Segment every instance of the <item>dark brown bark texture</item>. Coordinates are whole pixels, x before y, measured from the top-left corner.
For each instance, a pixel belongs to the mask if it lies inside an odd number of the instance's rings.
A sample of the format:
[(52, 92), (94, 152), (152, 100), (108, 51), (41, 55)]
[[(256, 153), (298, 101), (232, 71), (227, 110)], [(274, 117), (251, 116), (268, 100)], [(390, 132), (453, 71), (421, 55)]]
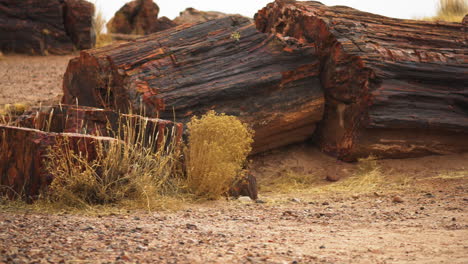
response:
[(48, 148), (55, 145), (59, 142), (67, 142), (71, 146), (73, 151), (87, 153), (89, 159), (96, 159), (96, 150), (97, 142), (104, 143), (114, 141), (115, 139), (103, 137), (92, 136), (77, 134), (61, 134), (48, 132), (27, 128), (23, 128), (0, 125), (0, 194), (9, 196), (13, 198), (18, 196), (29, 201), (34, 200), (53, 180), (52, 176), (47, 172), (46, 167)]
[(76, 48), (82, 49), (95, 47), (95, 34), (92, 25), (92, 20), (94, 13), (94, 5), (84, 0), (0, 0), (0, 49), (4, 52), (12, 52), (29, 54), (34, 55), (40, 55), (55, 54), (60, 55), (72, 53)]
[(96, 43), (96, 35), (95, 31), (93, 27), (93, 17), (95, 13), (95, 9), (94, 4), (86, 1), (80, 0), (65, 0), (64, 14), (65, 24), (65, 28), (76, 48), (80, 50), (93, 48)]
[(123, 112), (131, 110), (138, 112), (143, 109), (146, 116), (187, 122), (192, 116), (203, 114), (211, 110), (237, 116), (255, 130), (254, 154), (263, 151), (305, 140), (313, 134), (316, 123), (322, 119), (324, 104), (324, 99), (318, 76), (319, 72), (319, 63), (314, 50), (291, 41), (258, 32), (249, 19), (233, 16), (192, 26), (184, 25), (135, 40), (127, 44), (115, 45), (81, 52), (80, 56), (70, 61), (64, 79), (64, 92), (63, 103), (74, 104), (117, 110)]
[(304, 45), (316, 50), (320, 58), (321, 70), (320, 78), (326, 95), (326, 107), (324, 119), (318, 130), (318, 139), (322, 149), (344, 160), (355, 160), (372, 154), (384, 158), (400, 158), (468, 151), (468, 70), (466, 33), (461, 23), (450, 23), (395, 19), (372, 14), (341, 6), (329, 7), (317, 2), (299, 2), (278, 0), (258, 12), (255, 18), (257, 28), (261, 31), (275, 34), (284, 38), (289, 37)]

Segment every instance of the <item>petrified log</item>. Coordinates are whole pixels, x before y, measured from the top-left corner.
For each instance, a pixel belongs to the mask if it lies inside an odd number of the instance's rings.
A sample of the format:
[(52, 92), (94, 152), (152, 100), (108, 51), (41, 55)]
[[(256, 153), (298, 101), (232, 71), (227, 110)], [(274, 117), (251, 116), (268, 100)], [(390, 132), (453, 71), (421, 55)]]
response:
[(158, 18), (158, 31), (162, 31), (173, 27), (177, 26), (177, 24), (168, 18), (164, 16), (165, 17)]
[(76, 44), (76, 48), (90, 48), (94, 46), (94, 31), (92, 28), (92, 18), (94, 14), (94, 5), (84, 0), (52, 0), (48, 1), (44, 0), (0, 0), (0, 50), (7, 52), (12, 52), (43, 55), (50, 54), (56, 54), (61, 55), (73, 52)]
[(292, 38), (318, 52), (321, 65), (321, 80), (326, 96), (326, 109), (324, 119), (318, 130), (318, 140), (323, 150), (345, 160), (350, 160), (371, 155), (388, 158), (413, 157), (430, 154), (442, 154), (455, 152), (468, 151), (468, 65), (466, 59), (467, 44), (462, 23), (446, 23), (395, 19), (363, 12), (343, 6), (328, 7), (317, 2), (299, 2), (278, 0), (258, 12), (255, 18), (257, 27), (260, 31), (273, 33), (279, 36)]
[[(132, 129), (132, 133), (141, 136), (142, 143), (153, 146), (157, 148), (165, 141), (167, 145), (174, 141), (178, 142), (182, 139), (183, 128), (182, 124), (156, 118), (149, 118), (137, 115), (125, 114), (119, 114), (113, 111), (89, 107), (69, 105), (61, 105), (49, 107), (41, 107), (41, 109), (35, 109), (21, 115), (10, 120), (10, 124), (21, 127), (30, 128), (49, 132), (62, 133), (73, 133), (120, 138), (124, 138), (128, 128)], [(148, 142), (151, 140), (156, 140), (153, 142)]]
[(64, 20), (65, 28), (67, 33), (70, 37), (76, 48), (80, 50), (85, 49), (89, 49), (94, 47), (96, 43), (96, 35), (95, 30), (93, 27), (93, 17), (95, 13), (95, 9), (94, 4), (86, 1), (80, 0), (65, 0), (64, 5)]
[(179, 16), (174, 19), (173, 22), (179, 25), (186, 24), (194, 24), (222, 18), (226, 17), (231, 15), (229, 15), (221, 12), (211, 11), (201, 11), (194, 8), (187, 8), (187, 9), (179, 13)]
[(239, 117), (243, 121), (251, 125), (255, 132), (254, 153), (305, 140), (314, 132), (316, 122), (322, 119), (324, 104), (323, 95), (318, 77), (319, 66), (315, 51), (290, 41), (258, 32), (248, 18), (234, 16), (195, 25), (191, 27), (184, 25), (135, 40), (129, 44), (115, 45), (81, 52), (80, 57), (70, 61), (64, 79), (64, 103), (73, 104), (77, 102), (81, 105), (112, 109), (123, 112), (130, 110), (137, 113), (142, 109), (147, 116), (186, 122), (194, 115), (201, 115), (212, 109)]
[(96, 158), (96, 151), (97, 141), (105, 145), (116, 140), (112, 138), (100, 137), (76, 134), (65, 134), (49, 133), (33, 129), (7, 126), (0, 125), (0, 194), (6, 194), (12, 197), (18, 195), (30, 201), (34, 199), (46, 187), (51, 183), (53, 179), (46, 169), (47, 155), (48, 148), (64, 140), (71, 146), (73, 151), (86, 153), (88, 158), (92, 159)]
[(134, 0), (126, 4), (115, 13), (114, 17), (108, 22), (107, 26), (108, 32), (112, 33), (127, 34), (145, 35), (160, 31), (175, 26), (176, 24), (166, 17), (158, 19), (159, 7), (151, 0)]

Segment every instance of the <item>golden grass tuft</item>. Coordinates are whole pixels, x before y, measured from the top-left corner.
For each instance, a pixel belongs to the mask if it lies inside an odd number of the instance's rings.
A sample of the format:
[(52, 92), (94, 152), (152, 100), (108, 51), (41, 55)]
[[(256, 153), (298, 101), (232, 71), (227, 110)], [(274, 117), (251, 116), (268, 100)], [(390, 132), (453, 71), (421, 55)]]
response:
[[(176, 194), (180, 187), (182, 177), (177, 177), (177, 167), (180, 153), (178, 145), (175, 141), (163, 142), (166, 147), (159, 147), (156, 152), (156, 138), (148, 138), (143, 134), (147, 126), (147, 119), (140, 119), (137, 124), (133, 121), (122, 124), (119, 130), (118, 137), (115, 141), (97, 144), (97, 153), (95, 159), (90, 159), (86, 153), (77, 153), (66, 139), (49, 149), (47, 167), (54, 179), (44, 198), (48, 203), (60, 208), (67, 208), (90, 209), (93, 205), (114, 204), (122, 203), (129, 207), (144, 208), (150, 211), (159, 208), (161, 196)], [(167, 139), (176, 137), (169, 137), (170, 131), (165, 137)]]
[(188, 188), (193, 194), (210, 199), (215, 199), (226, 193), (236, 176), (240, 174), (246, 162), (246, 159), (251, 150), (253, 132), (236, 117), (220, 114), (211, 111), (200, 118), (194, 117), (187, 125), (189, 134), (188, 141), (188, 146), (185, 151), (186, 162), (187, 184)]

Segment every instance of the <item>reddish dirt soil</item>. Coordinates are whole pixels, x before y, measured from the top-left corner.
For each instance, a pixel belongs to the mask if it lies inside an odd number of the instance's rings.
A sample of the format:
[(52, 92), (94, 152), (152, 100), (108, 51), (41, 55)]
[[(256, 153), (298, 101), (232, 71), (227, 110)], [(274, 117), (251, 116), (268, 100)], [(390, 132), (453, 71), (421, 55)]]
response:
[[(271, 181), (288, 173), (318, 176), (318, 186), (338, 184), (357, 171), (357, 165), (338, 162), (309, 145), (298, 145), (255, 157), (251, 168), (261, 184), (260, 197), (265, 203), (230, 201), (215, 201), (198, 204), (188, 204), (176, 212), (132, 212), (86, 216), (67, 213), (49, 214), (11, 207), (0, 200), (0, 263), (294, 263), (468, 263), (468, 154), (429, 157), (404, 160), (387, 160), (378, 162), (386, 184), (375, 190), (371, 189), (364, 193), (339, 193), (330, 189), (326, 192), (313, 192), (314, 186), (301, 190), (292, 190), (282, 193), (265, 191)], [(70, 57), (38, 57), (8, 56), (0, 62), (0, 104), (23, 102), (34, 104), (58, 101), (61, 91), (61, 78)], [(328, 183), (322, 179), (331, 175), (342, 179), (337, 183)]]

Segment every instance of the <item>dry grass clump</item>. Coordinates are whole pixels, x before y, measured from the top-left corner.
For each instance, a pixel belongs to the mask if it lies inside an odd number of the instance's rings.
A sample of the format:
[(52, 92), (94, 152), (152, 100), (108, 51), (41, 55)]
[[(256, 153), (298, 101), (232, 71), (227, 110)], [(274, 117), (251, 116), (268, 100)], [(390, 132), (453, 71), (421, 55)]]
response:
[(427, 18), (423, 18), (426, 20), (440, 21), (455, 22), (461, 22), (466, 14), (468, 13), (468, 0), (439, 0), (438, 8), (437, 13), (435, 17)]
[(189, 190), (195, 195), (211, 199), (215, 199), (226, 193), (237, 175), (239, 175), (245, 165), (247, 157), (251, 150), (253, 132), (236, 117), (220, 114), (211, 111), (200, 118), (194, 117), (187, 125), (189, 134), (188, 141), (188, 146), (185, 152), (186, 162), (187, 184)]
[[(120, 128), (120, 136), (113, 141), (97, 144), (95, 157), (91, 159), (87, 153), (78, 153), (66, 139), (49, 149), (47, 167), (54, 179), (45, 197), (48, 202), (59, 207), (68, 207), (85, 209), (95, 205), (125, 203), (129, 205), (138, 205), (143, 206), (149, 210), (159, 207), (158, 197), (165, 195), (175, 194), (179, 188), (181, 177), (176, 177), (176, 169), (180, 154), (177, 141), (163, 142), (166, 147), (158, 147), (156, 153), (156, 138), (149, 138), (142, 131), (146, 131), (147, 124), (145, 119), (141, 119), (138, 124), (129, 121)], [(169, 137), (169, 133), (175, 133), (171, 131), (164, 137), (167, 139), (176, 137)]]
[(360, 193), (366, 193), (376, 191), (382, 184), (384, 182), (382, 170), (378, 163), (378, 161), (375, 156), (371, 156), (364, 159), (359, 159), (356, 173), (352, 176), (340, 182), (328, 186), (323, 190), (332, 190), (345, 192)]
[[(360, 194), (371, 193), (384, 188), (384, 175), (376, 157), (371, 156), (367, 158), (359, 160), (356, 167), (356, 171), (349, 177), (340, 180), (340, 181), (331, 183), (326, 181), (324, 175), (308, 174), (300, 174), (290, 171), (286, 171), (279, 176), (266, 182), (262, 181), (261, 191), (286, 193), (291, 192), (301, 192), (317, 194), (331, 193), (336, 194)], [(394, 182), (394, 184), (401, 186), (401, 179), (398, 179), (398, 183)], [(407, 182), (402, 183), (407, 185)], [(392, 185), (392, 188), (397, 187)]]
[(450, 180), (467, 179), (468, 177), (468, 170), (463, 169), (465, 170), (450, 171), (446, 171), (441, 173), (436, 176), (432, 177), (432, 179), (439, 179)]
[(308, 173), (297, 173), (291, 170), (285, 170), (276, 177), (262, 180), (260, 181), (260, 185), (261, 191), (269, 192), (273, 192), (288, 193), (298, 191), (302, 191), (316, 187), (324, 180), (317, 175)]

